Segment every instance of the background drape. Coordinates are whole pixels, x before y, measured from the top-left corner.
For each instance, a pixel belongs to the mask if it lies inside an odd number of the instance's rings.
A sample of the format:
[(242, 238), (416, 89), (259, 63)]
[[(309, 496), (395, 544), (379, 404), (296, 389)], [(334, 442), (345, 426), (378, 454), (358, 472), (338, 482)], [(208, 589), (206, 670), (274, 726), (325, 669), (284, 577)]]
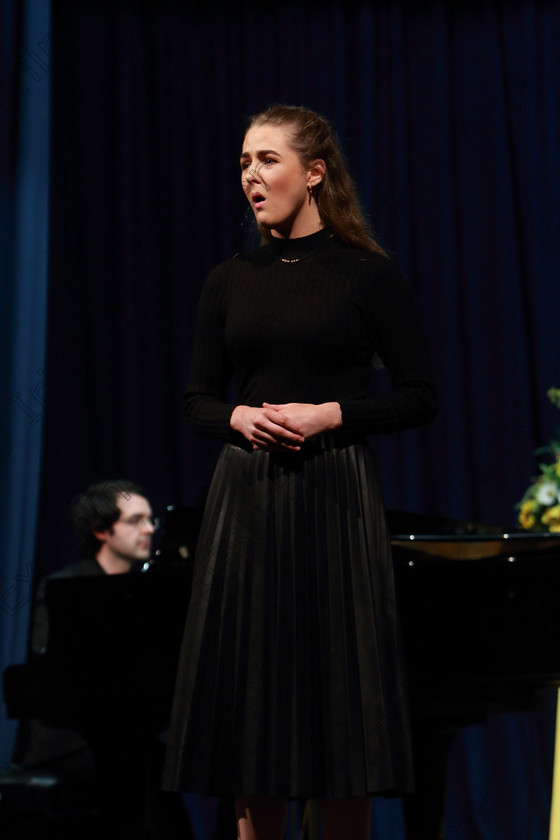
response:
[[(68, 503), (91, 480), (124, 475), (143, 483), (157, 513), (168, 504), (198, 504), (215, 463), (216, 446), (197, 440), (182, 420), (181, 396), (188, 371), (195, 306), (209, 268), (255, 241), (235, 165), (248, 115), (275, 101), (303, 104), (323, 112), (337, 127), (367, 210), (382, 241), (409, 277), (426, 323), (440, 394), (440, 415), (430, 428), (374, 439), (389, 507), (508, 525), (515, 524), (515, 506), (535, 469), (533, 450), (550, 439), (558, 416), (545, 397), (547, 388), (560, 383), (557, 319), (560, 222), (558, 142), (560, 6), (558, 2), (372, 2), (292, 4), (143, 2), (52, 2), (52, 124), (49, 310), (43, 467), (35, 577), (75, 559)], [(525, 747), (501, 773), (511, 810), (537, 808), (541, 826), (513, 836), (539, 838), (545, 821), (527, 779), (526, 749), (533, 748), (545, 785), (550, 758), (545, 749), (552, 711), (546, 717), (516, 719)], [(456, 744), (454, 781), (467, 771), (474, 786), (466, 804), (478, 834), (461, 835), (450, 814), (456, 836), (498, 837), (496, 824), (475, 807), (481, 796), (474, 780), (490, 773), (486, 799), (504, 802), (493, 786), (486, 735)], [(497, 734), (514, 723), (494, 720)], [(33, 386), (16, 384), (23, 394)]]
[[(11, 0), (0, 1), (0, 319), (0, 670), (10, 663), (24, 660), (31, 599), (39, 486), (45, 382), (49, 160), (49, 4), (30, 0), (25, 5)], [(16, 722), (6, 720), (3, 703), (0, 712), (0, 762), (8, 762)]]
[(252, 237), (235, 164), (247, 115), (276, 100), (303, 103), (324, 113), (337, 127), (364, 200), (381, 240), (406, 272), (417, 295), (429, 334), (441, 398), (440, 416), (429, 429), (376, 440), (389, 506), (510, 525), (516, 521), (514, 507), (534, 470), (533, 450), (549, 439), (556, 419), (545, 392), (560, 376), (555, 310), (560, 218), (557, 200), (558, 62), (555, 44), (560, 19), (558, 3), (423, 3), (279, 4), (267, 10), (250, 3), (188, 5), (168, 0), (163, 3), (53, 3), (53, 181), (48, 382), (40, 565), (56, 565), (74, 555), (66, 501), (92, 479), (129, 473), (146, 484), (155, 505), (197, 502), (214, 466), (215, 450), (196, 441), (182, 421), (181, 396), (187, 376), (195, 302), (209, 268), (246, 246)]

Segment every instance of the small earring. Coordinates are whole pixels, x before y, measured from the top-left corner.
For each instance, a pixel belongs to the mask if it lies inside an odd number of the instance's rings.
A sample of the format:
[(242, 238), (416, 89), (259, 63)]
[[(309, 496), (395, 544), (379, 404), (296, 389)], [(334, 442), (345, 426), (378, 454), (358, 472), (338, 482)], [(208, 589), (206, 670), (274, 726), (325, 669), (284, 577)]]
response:
[(310, 205), (313, 197), (313, 189), (311, 185), (309, 183), (307, 186), (308, 196), (308, 200)]

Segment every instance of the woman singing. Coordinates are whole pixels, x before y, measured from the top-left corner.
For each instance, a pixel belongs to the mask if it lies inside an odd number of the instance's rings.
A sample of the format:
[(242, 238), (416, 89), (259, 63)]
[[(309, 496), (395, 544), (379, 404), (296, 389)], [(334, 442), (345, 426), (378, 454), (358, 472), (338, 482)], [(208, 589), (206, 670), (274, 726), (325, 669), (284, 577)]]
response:
[[(206, 281), (199, 307), (192, 365), (186, 400), (187, 417), (197, 430), (225, 440), (209, 493), (198, 544), (192, 593), (176, 687), (166, 770), (166, 787), (194, 792), (235, 797), (239, 839), (275, 840), (282, 837), (287, 798), (320, 799), (327, 840), (365, 840), (369, 834), (370, 796), (410, 792), (412, 783), (409, 724), (388, 532), (380, 487), (367, 436), (417, 426), (433, 419), (437, 400), (419, 317), (406, 281), (369, 232), (337, 140), (329, 124), (317, 114), (301, 107), (275, 106), (252, 118), (241, 151), (241, 182), (265, 243), (248, 256), (234, 258), (216, 268)], [(391, 375), (391, 389), (377, 396), (371, 396), (372, 358), (378, 354)], [(236, 381), (239, 404), (230, 403), (226, 396), (232, 376)]]

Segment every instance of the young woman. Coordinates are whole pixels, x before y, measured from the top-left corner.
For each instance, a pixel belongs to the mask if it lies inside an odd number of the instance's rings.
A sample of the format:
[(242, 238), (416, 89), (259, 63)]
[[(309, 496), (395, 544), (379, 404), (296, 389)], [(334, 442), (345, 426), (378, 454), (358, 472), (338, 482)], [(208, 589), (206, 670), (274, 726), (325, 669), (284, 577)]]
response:
[[(412, 779), (408, 716), (390, 551), (381, 492), (366, 435), (408, 428), (433, 419), (436, 397), (423, 334), (407, 283), (368, 231), (336, 137), (328, 123), (314, 112), (294, 106), (275, 106), (252, 118), (241, 151), (241, 182), (263, 236), (263, 246), (249, 256), (234, 258), (212, 271), (202, 292), (186, 406), (187, 416), (197, 429), (225, 441), (211, 486), (198, 545), (192, 595), (177, 682), (165, 782), (170, 788), (236, 797), (239, 838), (273, 840), (282, 836), (287, 798), (320, 798), (327, 840), (368, 838), (371, 795), (411, 791)], [(391, 374), (391, 391), (372, 397), (369, 392), (374, 354), (378, 354)], [(225, 398), (231, 377), (235, 377), (239, 401), (234, 405)]]

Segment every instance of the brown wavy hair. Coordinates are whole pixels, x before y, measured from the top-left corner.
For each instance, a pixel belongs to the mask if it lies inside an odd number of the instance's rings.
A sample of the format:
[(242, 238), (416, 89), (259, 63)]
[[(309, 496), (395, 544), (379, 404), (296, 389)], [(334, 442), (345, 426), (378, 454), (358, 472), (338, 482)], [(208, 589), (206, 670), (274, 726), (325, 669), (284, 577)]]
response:
[[(326, 172), (321, 182), (312, 189), (322, 223), (346, 243), (368, 250), (385, 254), (384, 250), (375, 237), (362, 209), (355, 184), (351, 176), (336, 133), (327, 120), (312, 110), (299, 106), (276, 104), (249, 118), (248, 130), (255, 126), (269, 123), (276, 126), (285, 127), (289, 132), (289, 144), (299, 157), (303, 167), (308, 168), (314, 160), (321, 159), (325, 162)], [(268, 231), (259, 226), (262, 238), (267, 241), (272, 237)]]

